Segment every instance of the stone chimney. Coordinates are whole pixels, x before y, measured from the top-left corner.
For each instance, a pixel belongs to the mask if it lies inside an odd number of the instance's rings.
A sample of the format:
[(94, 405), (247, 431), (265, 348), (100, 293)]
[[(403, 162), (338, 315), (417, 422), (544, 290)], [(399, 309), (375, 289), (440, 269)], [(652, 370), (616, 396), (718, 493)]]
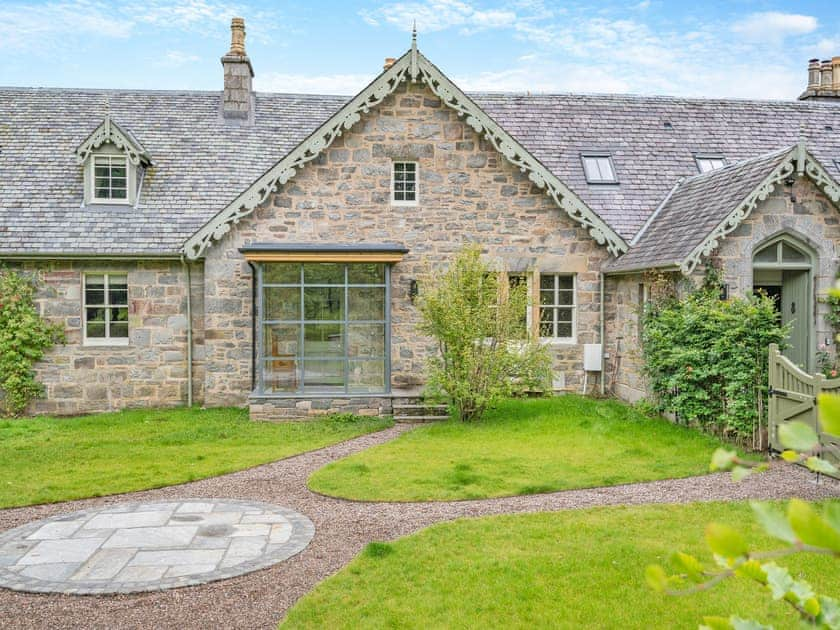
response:
[(243, 18), (233, 17), (231, 23), (231, 43), (230, 50), (221, 58), (224, 74), (224, 88), (222, 100), (222, 110), (223, 116), (226, 120), (247, 122), (253, 119), (254, 100), (252, 90), (252, 79), (254, 75), (250, 60), (245, 51), (245, 26)]
[(813, 99), (820, 100), (840, 100), (840, 56), (836, 56), (829, 60), (810, 59), (808, 66), (808, 82), (806, 90), (800, 95), (799, 100)]

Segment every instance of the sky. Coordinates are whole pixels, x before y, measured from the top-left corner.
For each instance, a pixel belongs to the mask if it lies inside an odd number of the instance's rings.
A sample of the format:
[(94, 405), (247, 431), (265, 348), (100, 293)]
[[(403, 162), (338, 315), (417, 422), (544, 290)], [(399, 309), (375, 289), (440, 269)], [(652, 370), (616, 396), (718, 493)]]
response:
[(806, 87), (808, 58), (840, 56), (840, 2), (755, 0), (708, 1), (639, 0), (590, 2), (535, 0), (401, 0), (274, 2), (259, 0), (48, 0), (38, 1), (0, 0), (0, 86), (220, 90), (223, 75), (218, 58), (228, 50), (230, 17), (246, 18), (246, 46), (255, 71), (254, 87), (259, 91), (353, 95), (379, 73), (385, 57), (397, 57), (409, 48), (412, 24), (416, 21), (419, 49), (461, 87), (467, 91), (624, 93), (771, 99), (793, 99)]

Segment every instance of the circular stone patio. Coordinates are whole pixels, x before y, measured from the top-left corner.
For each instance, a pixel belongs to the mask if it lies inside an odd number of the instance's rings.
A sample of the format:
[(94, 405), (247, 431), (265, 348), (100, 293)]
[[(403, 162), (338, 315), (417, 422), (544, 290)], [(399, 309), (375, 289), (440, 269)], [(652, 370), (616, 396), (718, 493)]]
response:
[(203, 583), (236, 576), (263, 568), (287, 559), (304, 549), (313, 537), (315, 528), (309, 519), (294, 511), (265, 503), (221, 499), (189, 499), (180, 501), (147, 503), (125, 503), (75, 512), (33, 522), (0, 534), (0, 587), (21, 591), (74, 594), (124, 593), (159, 590)]

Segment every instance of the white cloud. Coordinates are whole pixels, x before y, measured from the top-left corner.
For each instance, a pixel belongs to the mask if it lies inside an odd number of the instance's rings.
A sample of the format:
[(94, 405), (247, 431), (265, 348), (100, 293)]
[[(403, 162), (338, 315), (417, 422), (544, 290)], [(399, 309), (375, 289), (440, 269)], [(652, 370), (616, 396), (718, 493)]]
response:
[(519, 19), (515, 11), (508, 9), (480, 9), (460, 0), (428, 0), (411, 2), (399, 2), (383, 5), (373, 10), (361, 10), (360, 15), (368, 25), (377, 26), (385, 23), (404, 31), (410, 31), (415, 21), (419, 32), (424, 33), (435, 32), (457, 27), (467, 32), (473, 32), (481, 30), (512, 27)]
[(40, 50), (54, 38), (74, 37), (78, 36), (89, 37), (126, 38), (131, 34), (132, 24), (130, 20), (120, 19), (112, 14), (107, 4), (85, 0), (69, 0), (35, 5), (19, 3), (7, 4), (0, 8), (0, 49), (23, 50)]
[(202, 58), (196, 55), (176, 50), (171, 50), (164, 53), (162, 57), (155, 62), (156, 65), (166, 67), (180, 67), (200, 61)]
[(325, 75), (297, 74), (270, 72), (263, 72), (254, 77), (254, 86), (257, 91), (287, 93), (309, 93), (314, 94), (353, 95), (359, 92), (375, 78), (375, 74), (329, 74)]
[(44, 55), (54, 55), (77, 42), (107, 38), (127, 38), (137, 34), (138, 29), (147, 28), (187, 31), (227, 30), (231, 16), (246, 15), (250, 18), (247, 27), (249, 36), (263, 41), (270, 39), (268, 34), (278, 21), (272, 13), (253, 9), (247, 5), (216, 0), (148, 0), (140, 3), (129, 0), (107, 2), (100, 0), (55, 0), (40, 4), (20, 2), (0, 4), (0, 50), (32, 51)]
[(779, 42), (788, 37), (809, 34), (819, 27), (817, 18), (811, 16), (770, 11), (750, 14), (745, 18), (736, 22), (732, 26), (732, 31), (750, 41), (756, 42), (767, 41)]

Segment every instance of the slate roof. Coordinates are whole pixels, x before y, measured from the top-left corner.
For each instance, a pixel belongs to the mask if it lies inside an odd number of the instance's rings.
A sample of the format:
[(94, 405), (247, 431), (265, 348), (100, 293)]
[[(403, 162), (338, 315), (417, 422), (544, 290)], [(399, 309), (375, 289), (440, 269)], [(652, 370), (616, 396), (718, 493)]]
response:
[(641, 231), (637, 240), (626, 254), (608, 263), (605, 268), (610, 271), (641, 269), (678, 265), (683, 262), (700, 243), (738, 206), (747, 198), (792, 151), (793, 146), (785, 149), (682, 180), (670, 193), (652, 217), (649, 225)]
[[(0, 253), (40, 253), (177, 255), (186, 239), (343, 104), (347, 97), (258, 94), (256, 123), (252, 128), (225, 124), (220, 114), (220, 92), (121, 91), (0, 88)], [(149, 154), (154, 165), (146, 174), (137, 206), (93, 204), (83, 207), (83, 168), (77, 164), (73, 151), (103, 120), (107, 112), (124, 131), (131, 133)]]
[[(347, 97), (258, 93), (254, 127), (226, 125), (220, 116), (220, 92), (197, 92), (0, 88), (0, 254), (48, 254), (177, 255), (184, 241), (346, 102)], [(837, 177), (840, 173), (833, 161), (840, 158), (840, 102), (784, 102), (692, 99), (606, 95), (539, 95), (473, 94), (469, 95), (628, 241), (640, 228), (679, 179), (697, 173), (693, 152), (721, 153), (731, 162), (753, 158), (796, 142), (801, 122), (805, 125), (809, 150)], [(146, 148), (152, 160), (137, 207), (93, 205), (83, 207), (82, 169), (75, 161), (74, 150), (107, 114)], [(610, 150), (620, 182), (616, 185), (587, 185), (580, 160), (581, 150)]]

